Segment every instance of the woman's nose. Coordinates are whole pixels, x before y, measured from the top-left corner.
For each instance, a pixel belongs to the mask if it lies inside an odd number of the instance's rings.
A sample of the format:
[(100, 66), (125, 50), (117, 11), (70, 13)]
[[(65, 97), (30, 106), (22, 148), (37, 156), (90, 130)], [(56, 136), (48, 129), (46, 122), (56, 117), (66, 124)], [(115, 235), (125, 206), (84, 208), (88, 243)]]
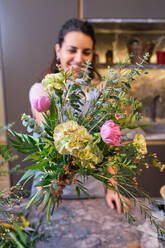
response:
[(83, 61), (84, 63), (83, 54), (81, 51), (76, 51), (78, 52), (75, 54), (75, 62), (81, 64)]

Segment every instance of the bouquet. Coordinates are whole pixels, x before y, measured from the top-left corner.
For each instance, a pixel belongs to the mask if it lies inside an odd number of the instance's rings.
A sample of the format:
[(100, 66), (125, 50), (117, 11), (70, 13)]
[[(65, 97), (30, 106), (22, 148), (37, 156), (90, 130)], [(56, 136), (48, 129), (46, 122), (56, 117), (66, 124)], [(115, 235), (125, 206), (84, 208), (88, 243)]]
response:
[[(155, 218), (150, 213), (150, 209), (140, 200), (138, 196), (147, 198), (150, 201), (152, 201), (148, 194), (138, 187), (136, 177), (142, 173), (142, 167), (154, 166), (163, 171), (164, 167), (158, 160), (155, 154), (148, 154), (145, 139), (141, 134), (137, 134), (133, 140), (129, 140), (127, 136), (122, 134), (122, 131), (126, 129), (133, 129), (139, 127), (137, 123), (141, 116), (137, 109), (142, 105), (138, 100), (129, 95), (129, 90), (136, 77), (140, 75), (143, 64), (147, 59), (147, 55), (133, 68), (128, 69), (128, 60), (123, 67), (120, 63), (117, 70), (108, 67), (107, 76), (102, 76), (103, 85), (97, 89), (89, 76), (91, 69), (90, 61), (86, 63), (77, 77), (74, 72), (69, 73), (64, 71), (59, 67), (59, 73), (46, 75), (42, 82), (42, 85), (48, 96), (42, 96), (33, 100), (33, 105), (36, 110), (42, 113), (44, 119), (42, 127), (38, 125), (36, 120), (30, 116), (25, 114), (22, 115), (22, 123), (31, 134), (24, 134), (9, 130), (14, 137), (10, 139), (17, 150), (27, 155), (25, 160), (29, 160), (29, 165), (26, 172), (20, 180), (19, 183), (23, 181), (27, 182), (31, 178), (39, 171), (39, 180), (36, 185), (39, 189), (33, 197), (28, 202), (27, 209), (34, 201), (38, 207), (42, 203), (43, 209), (47, 209), (47, 221), (50, 222), (50, 216), (56, 206), (60, 203), (62, 196), (62, 189), (68, 184), (75, 184), (78, 197), (81, 191), (89, 196), (89, 195), (83, 183), (90, 176), (102, 182), (106, 187), (116, 191), (123, 207), (126, 203), (121, 195), (134, 200), (134, 205), (138, 204), (145, 215), (150, 218), (151, 222), (158, 228)], [(95, 92), (95, 97), (89, 101), (86, 96), (90, 91)], [(125, 213), (130, 222), (135, 220), (131, 213), (127, 211)], [(117, 182), (117, 187), (113, 183), (114, 177)], [(77, 176), (81, 176), (81, 181)]]

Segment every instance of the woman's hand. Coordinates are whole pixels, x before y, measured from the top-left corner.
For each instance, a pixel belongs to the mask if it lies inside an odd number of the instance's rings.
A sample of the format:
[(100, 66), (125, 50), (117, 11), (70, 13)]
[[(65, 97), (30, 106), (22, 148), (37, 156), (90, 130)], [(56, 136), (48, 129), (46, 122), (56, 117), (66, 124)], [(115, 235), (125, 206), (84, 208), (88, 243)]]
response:
[(105, 199), (106, 197), (106, 202), (108, 206), (112, 209), (116, 208), (119, 215), (120, 214), (122, 213), (122, 209), (121, 202), (122, 200), (123, 205), (123, 209), (124, 213), (129, 212), (130, 208), (130, 200), (125, 197), (124, 196), (120, 194), (120, 195), (119, 197), (118, 193), (111, 189), (107, 189)]
[(110, 188), (107, 188), (106, 192), (106, 196), (105, 197), (107, 205), (112, 209), (116, 208), (119, 215), (120, 214), (121, 214), (123, 210), (124, 213), (129, 212), (131, 204), (130, 205), (130, 200), (125, 197), (117, 192), (117, 188), (118, 188), (117, 184), (117, 180), (116, 176), (118, 169), (117, 167), (113, 168), (114, 167), (108, 167), (108, 171), (113, 175), (109, 180), (109, 185), (113, 186), (116, 189), (114, 190)]
[(114, 209), (116, 207), (117, 209), (117, 211), (120, 215), (122, 211), (121, 210), (121, 205), (120, 200), (117, 193), (112, 190), (108, 189), (107, 188), (106, 195), (106, 202), (111, 209)]

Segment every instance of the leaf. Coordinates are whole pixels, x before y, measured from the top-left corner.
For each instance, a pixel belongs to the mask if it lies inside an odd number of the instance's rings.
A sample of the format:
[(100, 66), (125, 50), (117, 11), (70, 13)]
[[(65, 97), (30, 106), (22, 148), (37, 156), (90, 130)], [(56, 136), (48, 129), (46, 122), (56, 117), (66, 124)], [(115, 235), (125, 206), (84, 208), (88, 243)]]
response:
[(85, 189), (80, 187), (81, 191), (89, 198), (91, 197), (87, 192)]
[(54, 128), (58, 123), (58, 112), (54, 98), (54, 96), (52, 96), (50, 97), (51, 101), (50, 113), (49, 118), (50, 116), (50, 121), (53, 120), (52, 124), (54, 121)]
[(38, 144), (39, 143), (39, 139), (38, 138), (34, 138), (33, 136), (28, 135), (29, 143), (30, 143), (34, 145)]
[(10, 236), (17, 246), (19, 248), (24, 248), (24, 246), (20, 243), (16, 237), (16, 236), (13, 232), (9, 232), (9, 236)]
[(129, 83), (127, 82), (123, 82), (125, 81), (121, 82), (124, 83), (127, 88), (130, 89), (131, 87)]
[(51, 192), (51, 188), (50, 186), (48, 190), (46, 190), (46, 192), (44, 196), (43, 204), (45, 204), (49, 198)]
[(54, 189), (57, 190), (58, 190), (58, 185), (56, 183), (52, 183)]
[(21, 230), (20, 226), (16, 223), (15, 225), (16, 229), (21, 241), (22, 241), (25, 246), (27, 243), (27, 237), (25, 233)]
[(117, 160), (120, 164), (122, 161), (123, 160), (119, 157), (117, 157)]
[(45, 161), (43, 161), (39, 163), (38, 161), (36, 164), (35, 164), (27, 167), (28, 170), (33, 170), (40, 169), (44, 168), (42, 167), (45, 166)]
[[(79, 191), (80, 189), (89, 199), (90, 197), (90, 196), (87, 192), (87, 190), (84, 186), (79, 183), (77, 186), (79, 187)], [(79, 196), (80, 198), (80, 195)]]
[(125, 126), (127, 126), (131, 119), (132, 115), (132, 113), (130, 113), (127, 117), (126, 119), (125, 117)]
[(37, 162), (40, 158), (40, 156), (39, 155), (31, 154), (27, 156), (23, 161), (32, 160), (36, 160)]
[(41, 194), (44, 190), (43, 189), (41, 190), (36, 192), (34, 196), (30, 199), (26, 207), (26, 209), (30, 208), (33, 203)]
[(111, 99), (119, 100), (119, 97), (117, 96), (110, 96), (110, 100)]
[(80, 197), (80, 189), (78, 185), (76, 187), (77, 196)]
[(8, 129), (9, 133), (11, 133), (15, 138), (16, 136), (17, 140), (22, 141), (22, 139), (20, 139), (20, 135), (17, 135), (17, 133), (10, 129)]
[(75, 82), (82, 85), (87, 86), (88, 86), (89, 83), (88, 82), (81, 78), (76, 78)]
[(136, 123), (134, 122), (137, 121), (138, 112), (136, 112), (133, 116), (131, 121), (131, 125), (132, 124)]
[(50, 144), (48, 145), (52, 145), (52, 141), (47, 138), (43, 137), (41, 139), (46, 142)]
[(26, 172), (25, 173), (17, 183), (17, 185), (21, 184), (19, 183), (26, 179), (29, 178), (29, 179), (33, 176), (34, 176), (36, 172), (32, 170), (29, 170)]
[(38, 150), (39, 139), (37, 138), (35, 138), (29, 135), (21, 134), (18, 133), (11, 130), (10, 129), (10, 133), (17, 139), (15, 140), (9, 137), (9, 139), (14, 145), (12, 146), (18, 150), (18, 151), (26, 154), (31, 153)]

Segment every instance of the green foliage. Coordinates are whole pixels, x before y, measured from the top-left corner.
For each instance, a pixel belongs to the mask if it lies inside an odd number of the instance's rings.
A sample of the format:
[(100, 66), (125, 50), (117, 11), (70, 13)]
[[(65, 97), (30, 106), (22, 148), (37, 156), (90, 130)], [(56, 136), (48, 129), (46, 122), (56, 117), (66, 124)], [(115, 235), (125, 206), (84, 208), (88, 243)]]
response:
[(38, 229), (40, 224), (40, 220), (35, 226), (34, 224), (30, 225), (30, 224), (23, 215), (27, 216), (29, 214), (21, 207), (23, 190), (24, 189), (19, 186), (14, 186), (12, 187), (11, 187), (9, 192), (0, 192), (0, 211), (1, 215), (0, 230), (0, 247), (2, 247), (9, 248), (7, 247), (15, 248), (19, 247), (20, 248), (31, 248), (35, 247), (35, 241), (40, 238), (42, 238), (43, 234), (39, 234)]
[[(33, 226), (34, 227), (27, 226), (21, 221), (20, 216), (24, 219), (22, 213), (14, 210), (14, 206), (18, 205), (19, 206), (21, 202), (22, 198), (22, 189), (18, 186), (11, 187), (9, 192), (6, 191), (8, 190), (0, 191), (0, 211), (1, 215), (0, 230), (0, 248), (35, 248), (35, 240), (41, 237), (38, 231), (37, 227)], [(0, 154), (2, 159), (0, 162), (0, 166), (2, 166), (8, 162), (16, 159), (19, 157), (16, 155), (14, 155), (9, 145), (2, 144), (0, 147)], [(24, 135), (23, 137), (15, 133), (18, 139), (19, 143), (26, 140), (27, 144), (32, 143), (34, 146), (34, 139), (33, 137), (30, 139)], [(4, 127), (0, 127), (0, 134), (7, 129), (10, 130), (12, 124)], [(9, 171), (1, 171), (0, 176), (6, 175), (8, 173), (12, 173), (13, 170)], [(26, 179), (26, 175), (24, 175), (22, 180)], [(28, 181), (29, 179), (29, 170), (28, 173)], [(15, 134), (12, 132), (11, 130), (12, 134)]]
[[(1, 158), (0, 163), (0, 167), (7, 163), (7, 162), (12, 161), (16, 159), (17, 159), (18, 156), (17, 155), (13, 155), (9, 146), (5, 144), (0, 144), (0, 154)], [(1, 127), (0, 128), (0, 135), (7, 129), (11, 127), (11, 125), (7, 125), (9, 126)], [(1, 172), (0, 175), (2, 174)]]

